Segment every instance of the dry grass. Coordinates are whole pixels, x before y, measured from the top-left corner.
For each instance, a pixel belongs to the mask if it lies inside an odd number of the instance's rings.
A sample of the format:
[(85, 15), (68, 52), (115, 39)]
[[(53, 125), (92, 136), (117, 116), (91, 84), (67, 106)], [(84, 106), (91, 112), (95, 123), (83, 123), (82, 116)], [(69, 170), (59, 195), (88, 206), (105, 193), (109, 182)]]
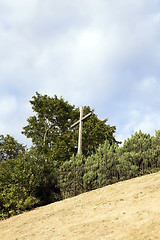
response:
[(122, 182), (83, 194), (76, 197), (57, 202), (11, 218), (0, 222), (0, 239), (5, 240), (75, 240), (97, 239), (100, 240), (104, 239), (111, 240), (145, 240), (160, 239), (160, 172), (158, 173), (145, 176)]

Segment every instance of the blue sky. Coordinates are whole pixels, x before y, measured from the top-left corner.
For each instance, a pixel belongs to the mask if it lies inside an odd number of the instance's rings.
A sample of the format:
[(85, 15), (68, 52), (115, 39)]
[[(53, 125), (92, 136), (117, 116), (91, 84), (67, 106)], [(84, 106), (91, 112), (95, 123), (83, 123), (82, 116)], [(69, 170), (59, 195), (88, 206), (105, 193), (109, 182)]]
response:
[(117, 126), (116, 138), (122, 141), (138, 130), (154, 135), (156, 130), (160, 129), (160, 23), (160, 0), (57, 0), (0, 0), (0, 134), (9, 134), (22, 143), (31, 144), (21, 133), (23, 127), (27, 125), (27, 118), (33, 115), (29, 101), (36, 91), (42, 94), (62, 96), (66, 100), (77, 106), (88, 105), (93, 108), (100, 119), (109, 118), (108, 124)]

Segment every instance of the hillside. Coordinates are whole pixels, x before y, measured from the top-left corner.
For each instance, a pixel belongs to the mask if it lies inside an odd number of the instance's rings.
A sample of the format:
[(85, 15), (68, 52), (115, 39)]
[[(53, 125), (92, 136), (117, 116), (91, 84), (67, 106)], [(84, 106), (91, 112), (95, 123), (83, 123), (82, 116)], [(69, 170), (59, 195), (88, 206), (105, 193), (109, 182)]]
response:
[(73, 198), (68, 199), (35, 209), (35, 210), (21, 214), (0, 222), (0, 239), (5, 240), (70, 240), (101, 239), (116, 240), (124, 239), (129, 240), (143, 240), (160, 239), (160, 172), (158, 173), (152, 174), (122, 182), (89, 192), (80, 195)]

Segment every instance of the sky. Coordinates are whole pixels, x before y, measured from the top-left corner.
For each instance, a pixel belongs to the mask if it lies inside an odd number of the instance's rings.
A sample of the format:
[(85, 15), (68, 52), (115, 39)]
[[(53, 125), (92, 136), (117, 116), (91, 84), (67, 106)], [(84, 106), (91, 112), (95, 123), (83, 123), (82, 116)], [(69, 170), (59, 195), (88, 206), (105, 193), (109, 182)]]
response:
[(37, 91), (41, 94), (61, 96), (71, 104), (77, 107), (84, 106), (90, 106), (101, 120), (108, 118), (108, 124), (116, 126), (115, 136), (117, 140), (123, 141), (139, 130), (155, 136), (155, 130), (160, 130), (160, 5), (160, 0), (57, 0), (0, 0), (0, 134), (12, 136), (21, 143), (30, 146), (31, 141), (21, 134), (22, 128), (27, 125), (27, 119), (34, 114), (31, 107), (30, 101)]

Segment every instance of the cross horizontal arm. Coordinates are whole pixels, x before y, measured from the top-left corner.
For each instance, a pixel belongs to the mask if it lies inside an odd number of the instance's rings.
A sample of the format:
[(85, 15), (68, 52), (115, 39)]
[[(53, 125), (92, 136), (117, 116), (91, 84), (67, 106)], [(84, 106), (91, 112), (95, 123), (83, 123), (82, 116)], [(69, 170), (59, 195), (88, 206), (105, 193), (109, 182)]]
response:
[[(85, 116), (82, 118), (82, 121), (86, 119), (88, 117), (92, 115), (92, 112), (89, 113)], [(80, 120), (76, 121), (73, 125), (72, 123), (71, 127), (72, 128), (78, 124), (79, 124)]]
[(79, 119), (78, 121), (77, 121), (73, 124), (71, 125), (71, 129), (72, 128), (77, 125), (80, 121)]
[(84, 120), (88, 117), (92, 115), (92, 112), (89, 113), (85, 116), (81, 119)]

